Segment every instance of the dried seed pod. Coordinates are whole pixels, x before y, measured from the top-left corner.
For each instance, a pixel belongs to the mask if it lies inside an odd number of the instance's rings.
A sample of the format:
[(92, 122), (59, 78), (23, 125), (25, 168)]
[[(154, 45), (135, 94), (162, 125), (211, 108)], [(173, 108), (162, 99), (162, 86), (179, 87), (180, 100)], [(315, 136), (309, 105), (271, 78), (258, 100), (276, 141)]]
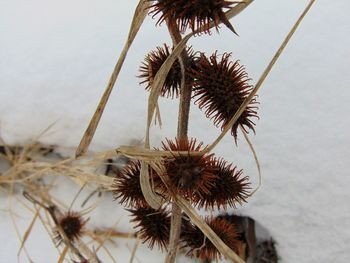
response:
[[(187, 255), (191, 257), (195, 257), (200, 259), (209, 261), (216, 260), (222, 257), (220, 253), (210, 240), (208, 240), (198, 227), (193, 225), (189, 225), (182, 233), (181, 237), (183, 244), (183, 248), (189, 249)], [(230, 223), (224, 219), (217, 219), (219, 218), (212, 219), (206, 218), (206, 222), (210, 227), (228, 247), (237, 252), (240, 242), (237, 238), (237, 234), (234, 225)]]
[[(194, 97), (200, 108), (205, 108), (206, 117), (213, 119), (215, 126), (221, 125), (222, 130), (237, 111), (243, 102), (249, 95), (253, 88), (249, 83), (249, 79), (244, 67), (238, 61), (232, 62), (229, 60), (231, 53), (224, 53), (220, 61), (216, 51), (209, 59), (202, 53), (196, 64), (196, 69), (192, 70), (192, 74), (196, 79), (194, 82)], [(240, 124), (244, 129), (249, 128), (255, 132), (254, 127), (255, 123), (250, 118), (258, 118), (257, 113), (257, 103), (255, 98), (253, 98), (231, 129), (231, 133), (237, 143), (237, 129)]]
[(203, 143), (197, 144), (195, 139), (188, 140), (188, 139), (175, 140), (175, 142), (167, 139), (163, 144), (163, 150), (174, 152), (173, 158), (164, 161), (164, 165), (166, 169), (166, 173), (170, 180), (170, 187), (189, 200), (193, 200), (193, 196), (199, 196), (209, 194), (210, 190), (214, 185), (216, 178), (216, 167), (212, 165), (213, 159), (213, 154), (207, 154), (200, 156), (193, 156), (189, 154), (185, 155), (180, 155), (175, 152), (182, 151), (201, 151)]
[(242, 170), (237, 170), (236, 166), (229, 164), (224, 160), (220, 158), (215, 160), (212, 164), (215, 168), (217, 177), (215, 180), (214, 185), (209, 192), (196, 197), (195, 203), (198, 204), (198, 207), (203, 207), (207, 208), (210, 207), (214, 208), (215, 206), (219, 208), (222, 207), (226, 209), (228, 206), (232, 207), (236, 207), (236, 203), (241, 204), (246, 201), (249, 195), (250, 185), (248, 181), (248, 176), (242, 177)]
[(229, 29), (235, 33), (235, 30), (228, 20), (223, 10), (230, 8), (234, 3), (230, 1), (220, 0), (159, 0), (151, 6), (153, 17), (161, 13), (161, 15), (157, 23), (160, 24), (166, 20), (170, 20), (177, 23), (179, 29), (183, 34), (189, 27), (193, 32), (201, 28), (204, 33), (210, 33), (210, 28), (209, 23), (213, 21), (217, 30), (221, 22), (225, 24)]
[[(147, 202), (144, 197), (143, 193), (141, 189), (140, 180), (140, 176), (141, 162), (137, 160), (132, 161), (121, 170), (119, 174), (116, 175), (113, 186), (114, 190), (113, 192), (115, 199), (119, 199), (121, 204), (128, 206), (140, 207), (141, 206), (148, 206)], [(155, 171), (149, 167), (149, 172), (151, 178), (155, 176)]]
[[(140, 68), (140, 73), (139, 77), (143, 80), (139, 83), (141, 84), (146, 83), (146, 90), (150, 90), (154, 78), (161, 67), (170, 54), (171, 53), (169, 48), (165, 43), (163, 47), (159, 47), (155, 50), (146, 55), (145, 60), (142, 64)], [(178, 59), (176, 59), (169, 71), (163, 86), (161, 90), (161, 96), (174, 98), (179, 96), (180, 92), (182, 75), (180, 63)], [(192, 49), (188, 47), (187, 52), (187, 56), (188, 60), (184, 62), (185, 64), (185, 80), (188, 85), (191, 85), (193, 79), (188, 72), (194, 64), (194, 53)]]
[[(58, 219), (58, 225), (61, 227), (69, 241), (74, 242), (80, 239), (83, 234), (83, 230), (85, 223), (86, 225), (87, 220), (85, 220), (76, 212), (69, 212), (59, 218)], [(56, 230), (55, 228), (54, 232), (55, 240), (59, 246), (62, 242), (62, 238), (57, 228)]]
[(149, 248), (153, 249), (154, 245), (157, 245), (161, 250), (166, 249), (169, 240), (170, 226), (170, 217), (168, 213), (163, 209), (156, 210), (150, 207), (139, 207), (139, 208), (127, 210), (132, 213), (133, 218), (130, 222), (135, 222), (138, 224), (134, 227), (139, 229), (137, 232), (139, 236), (144, 242), (148, 242)]

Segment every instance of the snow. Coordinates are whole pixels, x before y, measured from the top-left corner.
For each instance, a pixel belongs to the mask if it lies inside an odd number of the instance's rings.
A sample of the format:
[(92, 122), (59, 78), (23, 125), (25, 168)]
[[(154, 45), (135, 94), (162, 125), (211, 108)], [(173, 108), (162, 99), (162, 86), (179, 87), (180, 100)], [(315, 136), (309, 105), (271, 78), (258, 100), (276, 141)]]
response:
[[(237, 213), (249, 215), (266, 227), (277, 241), (282, 263), (348, 262), (350, 240), (349, 169), (350, 100), (349, 81), (350, 33), (349, 2), (344, 0), (332, 1), (317, 1), (268, 77), (259, 93), (260, 109), (256, 135), (250, 136), (260, 159), (263, 175), (263, 186)], [(22, 143), (34, 138), (54, 122), (54, 127), (40, 139), (45, 143), (56, 144), (65, 149), (72, 149), (77, 146), (101, 96), (127, 35), (127, 30), (137, 1), (88, 0), (82, 1), (0, 0), (0, 135), (7, 143)], [(256, 1), (244, 12), (232, 20), (240, 36), (236, 36), (223, 27), (218, 35), (196, 37), (189, 42), (194, 49), (209, 52), (233, 52), (233, 57), (241, 60), (255, 83), (308, 1), (276, 0)], [(145, 54), (159, 45), (171, 42), (164, 25), (154, 28), (155, 21), (148, 16), (129, 53), (91, 146), (93, 151), (110, 149), (134, 140), (143, 140), (146, 124), (147, 94), (138, 83), (138, 68)], [(256, 185), (257, 173), (254, 160), (241, 135), (236, 148), (231, 137), (226, 136), (215, 152), (242, 167)], [(0, 211), (0, 262), (16, 262), (19, 244), (7, 213)], [(178, 101), (160, 100), (163, 129), (152, 128), (152, 145), (158, 145), (163, 138), (175, 136)], [(36, 227), (37, 234), (29, 239), (27, 249), (35, 262), (52, 262), (58, 258), (42, 227)], [(209, 144), (220, 133), (193, 104), (191, 113), (190, 134)], [(131, 229), (121, 208), (106, 200), (93, 214), (99, 215), (95, 222), (110, 224), (120, 218), (122, 229)], [(137, 254), (141, 262), (162, 262), (163, 257), (156, 251), (149, 251), (143, 246)], [(116, 252), (118, 262), (128, 262), (130, 255), (123, 242), (118, 240)], [(68, 191), (58, 190), (64, 199), (71, 200), (77, 189), (65, 184), (62, 189), (71, 189), (69, 197), (65, 195)], [(23, 215), (21, 234), (30, 222), (30, 215)], [(107, 212), (114, 209), (117, 217), (109, 220)], [(27, 262), (22, 252), (19, 262)], [(2, 202), (1, 209), (6, 208), (8, 202)], [(187, 262), (182, 258), (177, 262)]]

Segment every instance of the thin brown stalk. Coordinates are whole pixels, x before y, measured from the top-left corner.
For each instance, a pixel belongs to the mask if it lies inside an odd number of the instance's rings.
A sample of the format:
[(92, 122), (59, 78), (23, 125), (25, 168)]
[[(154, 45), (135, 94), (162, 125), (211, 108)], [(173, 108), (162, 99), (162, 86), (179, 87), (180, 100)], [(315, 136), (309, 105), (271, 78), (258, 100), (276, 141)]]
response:
[[(187, 139), (190, 106), (191, 98), (191, 93), (192, 91), (191, 86), (186, 83), (185, 72), (186, 65), (188, 62), (188, 57), (185, 48), (178, 58), (180, 63), (182, 75), (181, 86), (178, 121), (177, 134), (178, 139)], [(181, 231), (182, 213), (181, 209), (176, 202), (173, 202), (172, 205), (171, 224), (169, 244), (168, 249), (168, 253), (165, 262), (167, 263), (171, 263), (175, 262)], [(181, 42), (182, 38), (177, 26), (175, 22), (168, 20), (167, 24), (174, 46)]]

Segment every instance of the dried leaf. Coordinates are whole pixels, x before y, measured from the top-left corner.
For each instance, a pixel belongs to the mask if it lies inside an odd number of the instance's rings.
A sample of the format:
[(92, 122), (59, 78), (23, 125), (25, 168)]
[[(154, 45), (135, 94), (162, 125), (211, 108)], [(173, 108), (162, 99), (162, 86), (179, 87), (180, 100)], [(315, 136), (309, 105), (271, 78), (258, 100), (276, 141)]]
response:
[(253, 154), (254, 158), (258, 171), (259, 182), (258, 185), (255, 190), (250, 193), (249, 196), (251, 196), (255, 194), (258, 191), (262, 184), (262, 177), (260, 163), (257, 155), (253, 145), (248, 136), (246, 131), (240, 125), (240, 128), (249, 146), (249, 147)]
[(163, 202), (160, 196), (154, 193), (153, 189), (150, 183), (149, 170), (149, 166), (146, 162), (142, 161), (141, 163), (140, 178), (140, 183), (142, 192), (148, 204), (154, 209), (158, 210), (161, 206)]

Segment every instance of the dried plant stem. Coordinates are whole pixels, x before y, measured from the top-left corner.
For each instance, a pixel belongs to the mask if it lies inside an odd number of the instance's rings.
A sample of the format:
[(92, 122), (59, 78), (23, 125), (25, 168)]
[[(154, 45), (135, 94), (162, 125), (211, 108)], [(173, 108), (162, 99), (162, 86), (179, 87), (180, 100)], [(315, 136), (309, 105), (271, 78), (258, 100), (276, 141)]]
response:
[[(187, 139), (188, 129), (189, 116), (191, 97), (191, 86), (186, 84), (185, 71), (186, 65), (188, 62), (188, 58), (185, 47), (178, 58), (181, 68), (182, 75), (181, 86), (178, 121), (177, 134), (177, 139)], [(175, 201), (172, 204), (171, 222), (170, 237), (169, 242), (168, 253), (165, 262), (168, 263), (174, 263), (176, 258), (181, 231), (182, 217), (182, 210)], [(175, 22), (168, 20), (167, 23), (168, 29), (172, 38), (173, 44), (175, 46), (181, 42), (182, 38), (177, 26)]]
[(96, 130), (104, 110), (114, 86), (128, 52), (147, 14), (148, 7), (151, 5), (151, 1), (140, 0), (136, 8), (134, 16), (131, 25), (128, 37), (123, 49), (116, 65), (115, 66), (106, 88), (102, 96), (95, 112), (84, 134), (76, 151), (76, 157), (83, 155), (87, 150), (91, 142)]
[(182, 211), (181, 209), (176, 202), (173, 202), (172, 204), (171, 223), (170, 236), (167, 256), (165, 260), (166, 263), (174, 263), (176, 258), (178, 247), (181, 232), (182, 216)]

